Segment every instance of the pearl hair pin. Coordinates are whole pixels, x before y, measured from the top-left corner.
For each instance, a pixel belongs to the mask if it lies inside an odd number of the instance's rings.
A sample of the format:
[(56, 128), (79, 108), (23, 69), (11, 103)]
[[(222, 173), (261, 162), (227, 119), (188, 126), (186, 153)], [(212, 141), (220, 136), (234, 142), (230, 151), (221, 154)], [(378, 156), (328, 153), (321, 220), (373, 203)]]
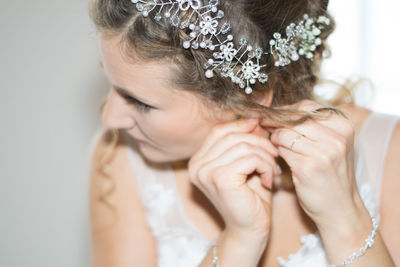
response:
[[(251, 94), (253, 90), (251, 86), (257, 82), (264, 83), (268, 81), (268, 75), (260, 70), (267, 66), (259, 64), (263, 56), (270, 54), (274, 57), (276, 67), (283, 67), (303, 56), (308, 59), (312, 60), (316, 49), (322, 42), (319, 36), (326, 25), (330, 25), (330, 20), (326, 17), (310, 18), (307, 13), (303, 15), (303, 19), (296, 23), (292, 23), (286, 27), (285, 38), (276, 31), (269, 43), (269, 52), (264, 52), (262, 48), (249, 44), (246, 37), (241, 36), (238, 41), (239, 47), (234, 47), (234, 36), (230, 33), (231, 25), (227, 22), (220, 22), (225, 13), (218, 8), (219, 0), (130, 0), (145, 18), (155, 11), (154, 20), (159, 22), (163, 17), (169, 19), (172, 25), (181, 29), (190, 29), (189, 40), (183, 41), (183, 49), (208, 49), (213, 51), (213, 57), (208, 59), (204, 65), (206, 78), (214, 78), (214, 73), (218, 73), (223, 77), (229, 78), (241, 88), (245, 88), (245, 94)], [(182, 15), (182, 11), (187, 13)]]

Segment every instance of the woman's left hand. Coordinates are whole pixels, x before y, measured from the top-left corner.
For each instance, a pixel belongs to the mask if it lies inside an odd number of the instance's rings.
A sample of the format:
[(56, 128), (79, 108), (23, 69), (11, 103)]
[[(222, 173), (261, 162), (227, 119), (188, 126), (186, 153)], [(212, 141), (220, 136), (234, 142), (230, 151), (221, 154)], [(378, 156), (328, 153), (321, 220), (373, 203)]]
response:
[[(354, 172), (354, 152), (353, 148), (355, 131), (351, 121), (340, 115), (330, 111), (323, 111), (323, 116), (328, 112), (332, 112), (327, 119), (307, 120), (299, 125), (287, 128), (276, 128), (270, 136), (271, 141), (279, 150), (280, 155), (290, 167), (292, 173), (292, 177), (299, 203), (308, 216), (316, 223), (317, 227), (329, 227), (335, 224), (340, 224), (353, 217), (362, 209)], [(295, 104), (279, 107), (299, 109), (310, 112), (319, 108), (324, 107), (311, 100), (304, 100)], [(295, 140), (300, 133), (300, 139)]]

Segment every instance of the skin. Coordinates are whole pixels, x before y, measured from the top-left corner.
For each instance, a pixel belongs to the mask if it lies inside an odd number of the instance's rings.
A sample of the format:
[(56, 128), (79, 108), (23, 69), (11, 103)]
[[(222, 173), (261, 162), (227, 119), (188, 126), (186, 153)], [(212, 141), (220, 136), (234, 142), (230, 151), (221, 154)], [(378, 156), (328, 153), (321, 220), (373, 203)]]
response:
[[(109, 101), (105, 108), (102, 119), (105, 126), (112, 128), (123, 128), (137, 141), (142, 152), (149, 160), (157, 162), (169, 162), (187, 159), (199, 149), (201, 144), (212, 128), (222, 121), (235, 121), (236, 115), (229, 112), (224, 112), (215, 107), (207, 106), (191, 93), (176, 89), (168, 83), (172, 71), (167, 65), (156, 62), (138, 62), (134, 64), (125, 60), (119, 49), (117, 49), (119, 40), (118, 35), (112, 38), (100, 38), (100, 49), (104, 72), (112, 85), (108, 97)], [(128, 103), (120, 94), (118, 88), (123, 88), (143, 103), (156, 107), (144, 112), (137, 104)], [(259, 127), (253, 132), (264, 137), (267, 133)], [(271, 100), (272, 95), (268, 95), (264, 101), (268, 104)], [(216, 120), (211, 114), (220, 114)]]
[[(189, 168), (190, 179), (215, 205), (230, 229), (222, 234), (220, 246), (221, 261), (237, 263), (237, 259), (231, 257), (233, 251), (255, 252), (254, 257), (249, 257), (257, 262), (264, 249), (256, 251), (250, 246), (257, 242), (260, 248), (264, 248), (269, 237), (271, 213), (271, 190), (274, 175), (276, 175), (273, 158), (277, 155), (274, 149), (278, 149), (279, 155), (285, 159), (292, 169), (298, 198), (302, 208), (316, 224), (321, 233), (329, 260), (336, 263), (348, 255), (370, 231), (371, 225), (366, 209), (362, 204), (354, 183), (351, 148), (355, 132), (350, 122), (336, 116), (323, 123), (309, 122), (290, 129), (281, 128), (271, 133), (265, 130), (268, 125), (267, 120), (251, 127), (243, 129), (240, 122), (235, 122), (235, 114), (221, 112), (218, 108), (209, 109), (192, 94), (174, 89), (168, 82), (171, 72), (167, 65), (156, 62), (126, 62), (120, 52), (118, 44), (119, 39), (117, 35), (113, 38), (100, 38), (100, 51), (105, 73), (113, 85), (103, 115), (103, 123), (109, 128), (123, 128), (138, 142), (139, 148), (147, 159), (158, 162), (186, 161), (190, 157)], [(243, 142), (246, 137), (238, 135), (240, 132), (253, 134), (259, 137), (269, 137), (271, 141), (263, 145), (263, 149), (249, 147), (245, 150), (247, 154), (251, 151), (265, 159), (271, 168), (267, 169), (261, 162), (256, 166), (246, 166), (234, 164), (235, 159), (238, 163), (241, 155), (245, 155), (244, 150), (239, 148), (234, 152), (235, 143)], [(357, 266), (375, 266), (378, 262), (385, 266), (394, 266), (380, 234), (378, 234), (374, 248), (375, 254), (366, 254)], [(242, 212), (228, 212), (239, 206), (248, 207), (256, 204), (250, 201), (262, 202), (264, 209), (252, 210), (246, 209), (250, 214), (246, 214), (245, 218), (257, 218), (252, 221), (243, 221)], [(138, 104), (133, 105), (126, 102), (118, 88), (125, 88), (127, 92), (155, 109), (144, 109)], [(296, 152), (288, 149), (297, 132), (309, 137), (302, 140), (309, 145), (302, 147), (297, 144)], [(251, 167), (261, 171), (262, 184), (258, 182), (246, 184), (246, 176), (251, 173)], [(312, 101), (298, 103), (297, 108), (309, 111), (321, 107)], [(247, 261), (241, 256), (241, 266), (254, 266), (255, 262)], [(262, 103), (268, 106), (273, 98), (271, 94), (264, 97)], [(209, 266), (212, 258), (210, 252), (201, 266)], [(225, 180), (232, 178), (231, 183), (221, 183), (222, 179), (218, 174), (224, 174)], [(231, 138), (231, 142), (223, 142), (229, 134), (236, 134), (236, 138)], [(209, 114), (220, 114), (220, 120), (212, 120)], [(235, 194), (221, 194), (234, 189), (239, 189)], [(250, 232), (258, 234), (251, 237), (248, 230), (250, 225), (254, 228)], [(324, 194), (337, 186), (338, 190), (331, 190), (330, 198)], [(315, 178), (326, 176), (327, 183)], [(232, 233), (241, 233), (240, 237), (232, 238)], [(225, 121), (226, 126), (215, 126)], [(268, 224), (255, 224), (263, 220)], [(246, 139), (254, 144), (259, 141)], [(349, 235), (355, 238), (349, 241)], [(254, 190), (249, 191), (247, 185)], [(257, 240), (256, 236), (264, 237)]]

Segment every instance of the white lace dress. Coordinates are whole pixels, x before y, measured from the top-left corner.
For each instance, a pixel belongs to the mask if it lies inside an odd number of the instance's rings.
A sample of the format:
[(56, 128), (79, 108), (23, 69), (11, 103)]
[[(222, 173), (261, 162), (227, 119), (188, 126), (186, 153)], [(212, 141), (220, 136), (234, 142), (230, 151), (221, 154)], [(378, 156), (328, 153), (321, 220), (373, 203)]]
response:
[[(125, 135), (125, 140), (128, 144), (128, 155), (134, 170), (141, 200), (145, 208), (148, 224), (157, 243), (158, 267), (193, 267), (198, 266), (215, 240), (208, 240), (189, 220), (185, 214), (175, 181), (174, 175), (169, 164), (155, 164), (143, 158), (131, 138)], [(355, 144), (355, 163), (357, 184), (362, 198), (369, 212), (379, 219), (379, 204), (382, 172), (384, 160), (393, 129), (400, 117), (384, 113), (372, 112), (364, 122), (360, 130), (358, 140)], [(302, 247), (286, 259), (278, 256), (277, 261), (282, 267), (324, 267), (328, 264), (318, 231), (315, 233), (301, 236)]]

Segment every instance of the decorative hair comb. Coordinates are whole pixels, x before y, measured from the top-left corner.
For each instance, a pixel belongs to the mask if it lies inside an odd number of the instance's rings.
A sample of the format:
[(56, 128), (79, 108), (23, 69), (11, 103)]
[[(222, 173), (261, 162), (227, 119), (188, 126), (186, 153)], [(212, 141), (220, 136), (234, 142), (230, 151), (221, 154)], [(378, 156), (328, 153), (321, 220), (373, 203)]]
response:
[[(303, 15), (303, 19), (296, 23), (292, 23), (286, 27), (286, 38), (282, 38), (281, 34), (277, 32), (273, 33), (273, 38), (269, 42), (270, 47), (269, 52), (263, 52), (263, 48), (251, 46), (245, 36), (239, 37), (239, 49), (234, 46), (232, 34), (229, 34), (231, 26), (228, 22), (219, 23), (224, 16), (224, 12), (218, 9), (219, 0), (205, 0), (203, 6), (199, 0), (130, 0), (144, 17), (148, 17), (152, 11), (157, 11), (154, 17), (155, 21), (160, 21), (162, 17), (169, 18), (172, 25), (181, 29), (189, 28), (191, 31), (189, 35), (190, 39), (183, 42), (183, 47), (195, 49), (202, 48), (214, 51), (213, 58), (209, 58), (204, 65), (206, 78), (214, 77), (214, 71), (219, 72), (222, 77), (228, 77), (248, 94), (252, 93), (251, 85), (258, 81), (264, 84), (268, 79), (268, 75), (259, 70), (267, 65), (260, 65), (260, 60), (263, 55), (271, 54), (275, 61), (274, 66), (287, 66), (292, 61), (297, 61), (300, 55), (312, 60), (314, 56), (313, 52), (321, 43), (319, 36), (326, 25), (330, 25), (330, 20), (326, 17), (310, 18), (307, 13)], [(182, 12), (187, 12), (183, 16)]]

